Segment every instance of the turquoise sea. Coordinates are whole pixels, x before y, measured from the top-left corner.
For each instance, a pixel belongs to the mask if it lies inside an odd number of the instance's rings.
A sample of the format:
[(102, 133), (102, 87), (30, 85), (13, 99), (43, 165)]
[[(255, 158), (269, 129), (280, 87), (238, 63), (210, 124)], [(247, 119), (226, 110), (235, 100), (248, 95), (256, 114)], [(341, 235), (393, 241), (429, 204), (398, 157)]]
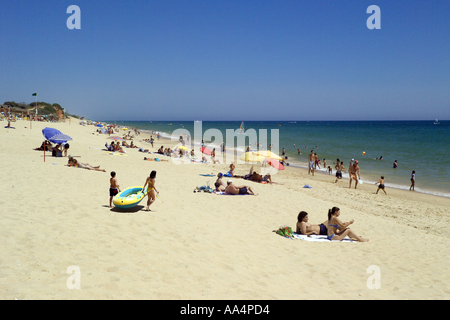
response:
[[(439, 121), (439, 125), (431, 121), (249, 121), (245, 121), (244, 126), (246, 131), (253, 128), (258, 133), (260, 129), (267, 129), (267, 144), (271, 144), (271, 129), (278, 130), (279, 140), (279, 156), (282, 152), (282, 148), (285, 148), (289, 164), (296, 167), (306, 167), (308, 155), (312, 149), (318, 155), (321, 160), (326, 159), (327, 165), (332, 167), (335, 175), (334, 163), (338, 157), (344, 163), (345, 168), (349, 168), (349, 162), (353, 158), (359, 161), (362, 180), (366, 183), (375, 183), (381, 175), (385, 176), (386, 186), (396, 188), (409, 190), (412, 169), (416, 171), (416, 192), (427, 193), (446, 197), (450, 197), (450, 121)], [(177, 121), (104, 121), (106, 122), (145, 130), (161, 132), (163, 136), (170, 137), (175, 130), (182, 128), (188, 130), (194, 137), (194, 121), (181, 122)], [(242, 121), (205, 121), (201, 123), (203, 133), (207, 130), (213, 128), (220, 130), (226, 143), (226, 129), (239, 129)], [(209, 141), (204, 142), (218, 148), (219, 144)], [(396, 159), (398, 163), (398, 169), (393, 169), (393, 163)], [(263, 138), (258, 135), (259, 142), (264, 143)], [(243, 151), (246, 146), (241, 146), (238, 150)], [(381, 156), (384, 160), (375, 160)], [(257, 149), (253, 144), (250, 149)], [(301, 156), (297, 153), (301, 149)]]

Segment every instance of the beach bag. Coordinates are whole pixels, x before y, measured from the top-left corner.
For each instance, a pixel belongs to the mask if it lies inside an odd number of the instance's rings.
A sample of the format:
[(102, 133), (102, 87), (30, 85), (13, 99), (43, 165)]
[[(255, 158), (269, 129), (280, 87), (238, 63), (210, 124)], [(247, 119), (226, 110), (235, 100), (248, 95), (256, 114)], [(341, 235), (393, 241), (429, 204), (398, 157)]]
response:
[(293, 233), (291, 227), (285, 226), (281, 226), (283, 227), (279, 227), (278, 230), (275, 230), (276, 233), (282, 236), (289, 238), (293, 238)]

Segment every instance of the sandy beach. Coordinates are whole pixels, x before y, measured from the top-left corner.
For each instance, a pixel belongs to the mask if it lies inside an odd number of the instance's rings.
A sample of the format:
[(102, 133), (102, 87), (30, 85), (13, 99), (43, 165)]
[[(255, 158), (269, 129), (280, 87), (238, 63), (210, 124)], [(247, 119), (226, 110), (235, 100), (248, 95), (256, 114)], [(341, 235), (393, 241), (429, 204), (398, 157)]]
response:
[[(177, 165), (172, 162), (143, 161), (143, 157), (157, 157), (127, 148), (127, 155), (111, 155), (102, 150), (109, 135), (97, 134), (95, 126), (81, 126), (75, 119), (62, 123), (32, 122), (19, 121), (12, 123), (15, 129), (3, 129), (7, 122), (1, 121), (0, 140), (1, 182), (3, 193), (0, 203), (2, 217), (0, 225), (0, 298), (8, 300), (21, 299), (268, 299), (450, 299), (448, 260), (450, 253), (446, 231), (450, 223), (450, 199), (412, 192), (387, 188), (388, 195), (375, 193), (378, 186), (365, 184), (349, 190), (346, 178), (335, 184), (335, 177), (322, 174), (309, 176), (306, 170), (291, 168), (278, 172), (272, 179), (280, 184), (266, 185), (235, 178), (235, 183), (251, 186), (259, 196), (231, 196), (192, 192), (196, 188), (216, 179), (199, 175), (229, 171), (227, 164), (189, 164)], [(369, 243), (318, 242), (291, 240), (276, 234), (272, 231), (285, 224), (295, 229), (298, 212), (309, 212), (309, 222), (319, 224), (326, 220), (328, 210), (334, 206), (340, 207), (342, 221), (356, 220), (351, 227), (357, 234), (370, 239)], [(142, 186), (152, 169), (157, 171), (156, 185), (160, 193), (150, 212), (144, 211), (146, 199), (135, 208), (125, 211), (108, 208), (110, 171), (115, 171), (121, 190), (131, 186)], [(56, 158), (35, 150), (43, 141), (42, 130), (45, 126), (55, 128), (71, 136), (69, 154), (79, 156), (78, 161), (100, 166), (107, 172), (100, 172), (67, 167), (67, 158)], [(69, 266), (77, 266), (80, 271), (80, 289), (68, 289)], [(138, 140), (150, 137), (142, 134), (133, 140), (137, 146), (156, 151), (160, 145), (169, 146), (176, 143), (166, 140), (155, 141), (154, 147)], [(379, 268), (380, 289), (370, 289), (367, 283), (371, 265)], [(248, 174), (249, 164), (237, 165), (235, 175)]]

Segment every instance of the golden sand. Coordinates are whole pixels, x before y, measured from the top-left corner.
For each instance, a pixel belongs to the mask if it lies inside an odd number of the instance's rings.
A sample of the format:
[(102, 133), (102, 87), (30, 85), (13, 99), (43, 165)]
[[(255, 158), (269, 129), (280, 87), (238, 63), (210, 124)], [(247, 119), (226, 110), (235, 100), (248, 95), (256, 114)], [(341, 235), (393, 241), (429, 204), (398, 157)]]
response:
[[(171, 162), (143, 161), (145, 154), (135, 149), (126, 149), (128, 156), (112, 156), (101, 150), (107, 141), (107, 135), (97, 134), (94, 126), (82, 126), (74, 120), (64, 123), (43, 123), (19, 121), (12, 124), (17, 129), (0, 129), (0, 155), (2, 196), (0, 200), (1, 215), (0, 230), (0, 298), (8, 299), (450, 299), (449, 249), (447, 244), (450, 213), (450, 199), (387, 188), (388, 195), (375, 194), (377, 186), (365, 184), (350, 190), (346, 179), (334, 184), (335, 178), (324, 174), (309, 177), (306, 171), (289, 167), (274, 176), (273, 180), (283, 184), (267, 185), (236, 179), (236, 183), (251, 186), (259, 196), (223, 196), (206, 193), (193, 193), (194, 188), (216, 180), (199, 175), (229, 171), (227, 164), (199, 164), (177, 165)], [(287, 239), (271, 232), (280, 226), (288, 225), (294, 228), (299, 210), (308, 211), (310, 222), (319, 224), (327, 219), (327, 210), (334, 206), (340, 207), (342, 221), (357, 220), (351, 227), (358, 235), (371, 239), (368, 243), (314, 242)], [(157, 171), (156, 185), (161, 194), (148, 212), (144, 211), (145, 200), (127, 212), (108, 208), (110, 171), (115, 171), (122, 190), (131, 186), (142, 186), (152, 169)], [(67, 158), (43, 157), (43, 151), (33, 151), (43, 142), (42, 129), (47, 126), (56, 128), (73, 137), (69, 152), (79, 160), (105, 169), (107, 173), (67, 167)], [(80, 289), (69, 289), (67, 283), (71, 274), (66, 271), (71, 265), (79, 268)], [(369, 289), (368, 281), (372, 265), (379, 268), (380, 288)], [(141, 135), (134, 140), (136, 145), (155, 151), (168, 140), (155, 141), (154, 148), (138, 140), (150, 137)], [(244, 175), (249, 171), (249, 165), (237, 165), (235, 174)], [(306, 184), (313, 189), (302, 188)]]

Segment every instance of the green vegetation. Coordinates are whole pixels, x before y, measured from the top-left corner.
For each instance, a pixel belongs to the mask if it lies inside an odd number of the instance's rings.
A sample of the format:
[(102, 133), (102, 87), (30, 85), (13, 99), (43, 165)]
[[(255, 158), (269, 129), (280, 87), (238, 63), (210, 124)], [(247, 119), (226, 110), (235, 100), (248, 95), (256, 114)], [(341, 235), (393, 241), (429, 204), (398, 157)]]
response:
[(46, 102), (33, 102), (29, 104), (22, 102), (18, 103), (13, 101), (7, 101), (3, 103), (3, 107), (7, 107), (10, 106), (13, 113), (19, 113), (29, 111), (34, 115), (34, 111), (37, 107), (39, 115), (52, 116), (62, 115), (74, 117), (79, 119), (79, 116), (69, 114), (63, 112), (63, 109), (60, 104), (56, 103), (51, 104)]

